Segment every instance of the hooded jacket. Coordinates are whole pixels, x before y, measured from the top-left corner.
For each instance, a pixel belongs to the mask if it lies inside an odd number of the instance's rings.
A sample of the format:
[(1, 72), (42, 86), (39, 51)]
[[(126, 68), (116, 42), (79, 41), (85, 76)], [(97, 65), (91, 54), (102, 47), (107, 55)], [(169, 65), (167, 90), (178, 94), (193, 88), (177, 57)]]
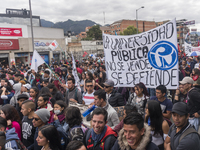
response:
[(109, 97), (108, 101), (109, 103), (112, 107), (116, 107), (123, 106), (125, 105), (125, 103), (124, 99), (120, 93), (117, 93), (117, 91), (113, 89), (113, 90), (111, 93), (110, 99)]
[(17, 83), (13, 85), (13, 89), (15, 90), (15, 93), (13, 97), (11, 98), (10, 103), (11, 105), (15, 107), (17, 103), (17, 98), (18, 96), (21, 92), (21, 83)]
[[(146, 123), (144, 124), (145, 132), (140, 142), (140, 143), (135, 150), (159, 150), (159, 149), (155, 144), (151, 142), (151, 132), (150, 128)], [(119, 132), (119, 136), (117, 140), (111, 150), (132, 150), (130, 146), (129, 146), (127, 141), (124, 135), (124, 129), (123, 129)]]
[(12, 129), (7, 130), (6, 135), (6, 141), (7, 141), (5, 145), (5, 148), (12, 148), (14, 150), (18, 150), (18, 148), (17, 144), (15, 140), (19, 140), (19, 138), (16, 132), (15, 133), (15, 128), (10, 128)]

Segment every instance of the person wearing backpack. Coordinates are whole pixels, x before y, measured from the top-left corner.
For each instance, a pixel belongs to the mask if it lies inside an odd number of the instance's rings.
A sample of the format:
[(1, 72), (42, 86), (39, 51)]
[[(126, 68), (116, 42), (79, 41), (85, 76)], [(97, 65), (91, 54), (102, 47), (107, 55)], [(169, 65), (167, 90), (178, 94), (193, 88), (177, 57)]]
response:
[(104, 108), (98, 107), (99, 108), (95, 108), (92, 114), (92, 118), (91, 125), (92, 123), (92, 128), (86, 131), (84, 137), (83, 142), (87, 149), (88, 150), (110, 150), (114, 144), (117, 138), (117, 134), (112, 128), (107, 125), (106, 126), (108, 113)]
[(189, 116), (187, 104), (186, 104), (183, 102), (178, 102), (176, 103), (175, 103), (172, 109), (172, 118), (174, 123), (170, 128), (168, 135), (165, 140), (164, 146), (165, 148), (165, 150), (199, 150), (200, 148), (200, 140), (199, 135), (192, 125), (188, 122)]
[(19, 138), (17, 133), (15, 132), (15, 128), (13, 128), (6, 130), (7, 126), (7, 120), (2, 117), (0, 117), (0, 131), (5, 132), (6, 136), (6, 140), (5, 147), (6, 149), (11, 148), (14, 150), (27, 150), (25, 146), (22, 143)]
[(65, 98), (66, 96), (66, 100), (65, 100), (68, 106), (69, 106), (69, 101), (75, 102), (81, 104), (82, 104), (82, 95), (80, 90), (79, 92), (79, 90), (75, 85), (75, 79), (73, 78), (68, 78), (67, 84), (68, 82), (68, 89), (70, 90), (67, 90), (66, 94)]

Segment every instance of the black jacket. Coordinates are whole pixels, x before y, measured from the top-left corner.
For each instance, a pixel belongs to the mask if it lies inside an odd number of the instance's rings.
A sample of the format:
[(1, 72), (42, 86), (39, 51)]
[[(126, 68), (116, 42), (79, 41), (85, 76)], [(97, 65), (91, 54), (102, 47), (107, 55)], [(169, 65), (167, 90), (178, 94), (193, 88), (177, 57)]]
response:
[(191, 115), (197, 112), (198, 112), (199, 115), (200, 113), (200, 87), (194, 87), (188, 92), (188, 96), (187, 98), (188, 102), (187, 103), (189, 111), (189, 112)]
[(120, 93), (117, 93), (117, 91), (113, 89), (113, 92), (112, 90), (111, 95), (108, 100), (109, 104), (113, 107), (125, 106), (123, 105), (125, 105), (125, 101), (123, 97)]

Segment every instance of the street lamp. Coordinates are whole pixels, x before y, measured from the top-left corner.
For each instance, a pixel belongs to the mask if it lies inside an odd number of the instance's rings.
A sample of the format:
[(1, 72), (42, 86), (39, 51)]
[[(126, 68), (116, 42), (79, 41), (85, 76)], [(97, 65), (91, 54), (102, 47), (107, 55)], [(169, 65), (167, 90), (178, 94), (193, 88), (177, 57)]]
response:
[(144, 8), (144, 6), (141, 7), (137, 9), (136, 10), (136, 18), (137, 30), (137, 35), (138, 33), (138, 18), (137, 11), (142, 8)]

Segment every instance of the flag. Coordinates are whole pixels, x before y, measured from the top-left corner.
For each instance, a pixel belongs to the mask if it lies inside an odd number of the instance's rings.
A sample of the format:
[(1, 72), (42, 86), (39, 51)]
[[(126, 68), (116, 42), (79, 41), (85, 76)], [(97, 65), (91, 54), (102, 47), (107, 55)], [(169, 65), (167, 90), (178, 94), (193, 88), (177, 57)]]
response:
[(178, 43), (178, 52), (182, 53), (181, 52), (179, 45)]
[(58, 46), (58, 44), (56, 40), (54, 40), (49, 46), (49, 47), (53, 52)]
[(198, 41), (198, 46), (200, 46), (199, 39)]
[(84, 57), (89, 53), (86, 52), (85, 51), (82, 57)]
[(38, 66), (42, 65), (44, 62), (45, 64), (45, 62), (41, 56), (40, 56), (36, 50), (34, 50), (34, 51), (31, 64), (31, 69), (34, 69), (36, 73), (38, 70)]

